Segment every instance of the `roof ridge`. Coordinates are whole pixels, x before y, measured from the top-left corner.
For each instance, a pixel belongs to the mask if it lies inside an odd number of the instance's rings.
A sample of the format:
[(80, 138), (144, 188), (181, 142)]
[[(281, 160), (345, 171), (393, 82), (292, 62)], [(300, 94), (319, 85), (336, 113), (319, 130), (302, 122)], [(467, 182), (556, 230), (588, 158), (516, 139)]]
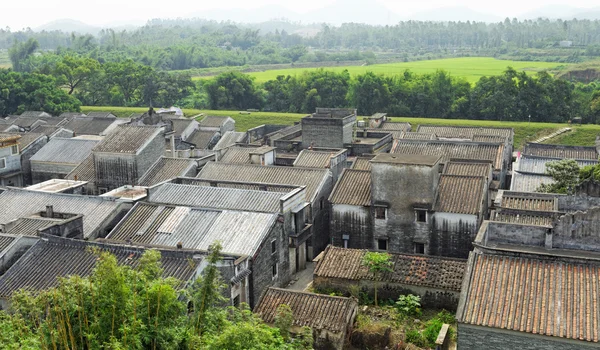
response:
[(272, 290), (280, 292), (282, 292), (290, 294), (298, 294), (317, 297), (329, 299), (337, 299), (345, 301), (350, 301), (355, 300), (351, 297), (335, 296), (336, 295), (323, 294), (311, 292), (295, 290), (286, 289), (277, 287), (272, 287), (272, 286), (268, 288), (268, 290)]

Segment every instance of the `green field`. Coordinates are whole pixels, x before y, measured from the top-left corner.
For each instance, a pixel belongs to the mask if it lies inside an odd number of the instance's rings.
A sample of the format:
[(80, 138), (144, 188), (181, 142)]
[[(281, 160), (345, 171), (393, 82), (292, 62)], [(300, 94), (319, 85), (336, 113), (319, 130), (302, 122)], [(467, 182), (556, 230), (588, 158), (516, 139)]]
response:
[[(541, 137), (552, 133), (557, 130), (567, 126), (567, 124), (551, 123), (508, 122), (454, 119), (410, 118), (396, 118), (392, 121), (402, 121), (411, 123), (414, 131), (421, 124), (472, 126), (503, 127), (515, 128), (515, 149), (521, 148), (526, 142), (535, 140)], [(236, 120), (236, 130), (241, 131), (263, 124), (275, 124), (290, 125), (300, 120), (303, 114), (259, 112), (244, 115), (237, 111), (222, 111), (204, 110), (184, 109), (185, 115), (189, 117), (195, 116), (201, 113), (207, 115), (230, 116)], [(547, 141), (551, 143), (570, 145), (594, 146), (596, 135), (600, 134), (600, 125), (583, 125), (581, 126), (572, 126), (573, 131)], [(119, 107), (104, 107), (84, 106), (81, 110), (86, 113), (92, 111), (109, 111), (120, 117), (126, 117), (134, 113), (146, 112), (147, 108)]]
[[(371, 66), (353, 66), (327, 67), (323, 69), (340, 72), (346, 69), (352, 74), (361, 74), (369, 71), (380, 74), (393, 75), (401, 74), (407, 69), (415, 73), (421, 74), (434, 72), (440, 69), (447, 71), (453, 76), (462, 77), (471, 83), (477, 82), (482, 76), (500, 75), (509, 65), (517, 70), (522, 70), (533, 74), (538, 71), (547, 70), (555, 71), (563, 69), (568, 65), (558, 63), (502, 60), (486, 57), (472, 57), (468, 58), (458, 58), (433, 60), (370, 65)], [(305, 71), (315, 70), (319, 68), (295, 68), (290, 69), (270, 70), (267, 71), (246, 73), (255, 78), (257, 82), (264, 82), (268, 80), (274, 79), (279, 75), (298, 75)], [(209, 77), (194, 77), (195, 80)]]
[(6, 50), (0, 50), (0, 68), (7, 68), (11, 67), (11, 63), (9, 58), (8, 53)]

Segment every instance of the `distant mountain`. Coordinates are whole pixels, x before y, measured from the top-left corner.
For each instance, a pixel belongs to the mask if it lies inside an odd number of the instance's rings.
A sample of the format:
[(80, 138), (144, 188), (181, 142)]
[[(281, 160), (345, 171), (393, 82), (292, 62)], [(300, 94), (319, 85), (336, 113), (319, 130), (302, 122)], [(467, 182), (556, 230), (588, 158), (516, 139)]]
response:
[(454, 7), (438, 8), (430, 10), (418, 12), (402, 18), (405, 20), (434, 21), (460, 21), (464, 22), (469, 21), (474, 22), (483, 22), (490, 23), (503, 21), (504, 18), (494, 15), (475, 11), (467, 7), (458, 6)]
[(61, 31), (69, 33), (72, 32), (76, 32), (82, 34), (88, 34), (97, 35), (101, 28), (99, 27), (93, 26), (77, 20), (69, 19), (58, 19), (60, 20), (55, 20), (35, 28), (32, 29), (35, 31)]
[(538, 9), (526, 12), (515, 17), (519, 19), (534, 19), (541, 18), (570, 20), (574, 18), (581, 19), (587, 19), (591, 20), (600, 19), (600, 7), (590, 8), (589, 9), (576, 7), (567, 5), (548, 5)]
[(228, 21), (242, 23), (258, 23), (270, 21), (274, 19), (281, 19), (285, 18), (293, 21), (296, 20), (297, 14), (282, 6), (276, 5), (269, 5), (251, 9), (214, 9), (203, 11), (192, 12), (188, 17), (194, 17), (219, 21)]
[(362, 23), (374, 25), (393, 25), (400, 21), (401, 17), (396, 13), (379, 2), (372, 0), (338, 0), (322, 8), (308, 12), (302, 15), (302, 23), (328, 23), (336, 25), (344, 23)]

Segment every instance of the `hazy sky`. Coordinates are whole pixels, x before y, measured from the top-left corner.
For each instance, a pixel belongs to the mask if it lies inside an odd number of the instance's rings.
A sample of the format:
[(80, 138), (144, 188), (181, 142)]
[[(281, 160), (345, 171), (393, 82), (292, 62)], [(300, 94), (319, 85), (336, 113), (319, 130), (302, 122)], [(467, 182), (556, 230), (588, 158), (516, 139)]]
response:
[[(106, 0), (102, 1), (60, 0), (0, 0), (3, 4), (0, 11), (0, 27), (10, 26), (14, 31), (28, 26), (33, 28), (56, 19), (70, 18), (80, 20), (93, 25), (142, 23), (151, 18), (163, 18), (188, 17), (199, 11), (220, 8), (255, 8), (270, 4), (278, 4), (300, 13), (306, 12), (323, 6), (336, 0), (307, 0), (299, 1), (255, 0), (251, 1), (245, 0), (198, 1), (182, 0)], [(548, 1), (538, 0), (517, 1), (513, 0), (505, 1), (458, 0), (451, 2), (444, 0), (379, 0), (380, 3), (403, 15), (438, 7), (465, 6), (477, 11), (488, 13), (503, 17), (513, 17), (525, 12), (548, 5)], [(562, 4), (585, 8), (595, 7), (600, 5), (597, 0), (571, 0)]]

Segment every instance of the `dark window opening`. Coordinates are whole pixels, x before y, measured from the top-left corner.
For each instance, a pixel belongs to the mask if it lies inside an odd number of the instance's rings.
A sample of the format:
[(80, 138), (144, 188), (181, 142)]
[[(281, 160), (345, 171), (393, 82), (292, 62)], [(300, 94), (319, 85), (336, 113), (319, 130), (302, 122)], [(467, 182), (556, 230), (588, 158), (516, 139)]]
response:
[(320, 210), (323, 210), (324, 208), (324, 198), (322, 198), (320, 199), (320, 203), (319, 207), (320, 205)]
[(388, 208), (382, 207), (375, 207), (375, 218), (378, 219), (386, 219), (387, 209)]
[(378, 250), (388, 250), (388, 240), (386, 239), (378, 239)]
[(234, 296), (233, 302), (233, 306), (235, 307), (239, 307), (240, 303), (240, 297), (239, 295), (235, 297)]
[(414, 243), (414, 250), (415, 254), (425, 254), (425, 244), (423, 243)]
[(272, 276), (274, 279), (277, 275), (277, 265), (276, 263), (272, 265)]
[(272, 254), (275, 253), (276, 253), (277, 249), (276, 244), (276, 240), (273, 240), (271, 243), (271, 248)]
[(415, 211), (416, 215), (416, 221), (419, 222), (427, 222), (427, 215), (425, 210), (417, 210)]

